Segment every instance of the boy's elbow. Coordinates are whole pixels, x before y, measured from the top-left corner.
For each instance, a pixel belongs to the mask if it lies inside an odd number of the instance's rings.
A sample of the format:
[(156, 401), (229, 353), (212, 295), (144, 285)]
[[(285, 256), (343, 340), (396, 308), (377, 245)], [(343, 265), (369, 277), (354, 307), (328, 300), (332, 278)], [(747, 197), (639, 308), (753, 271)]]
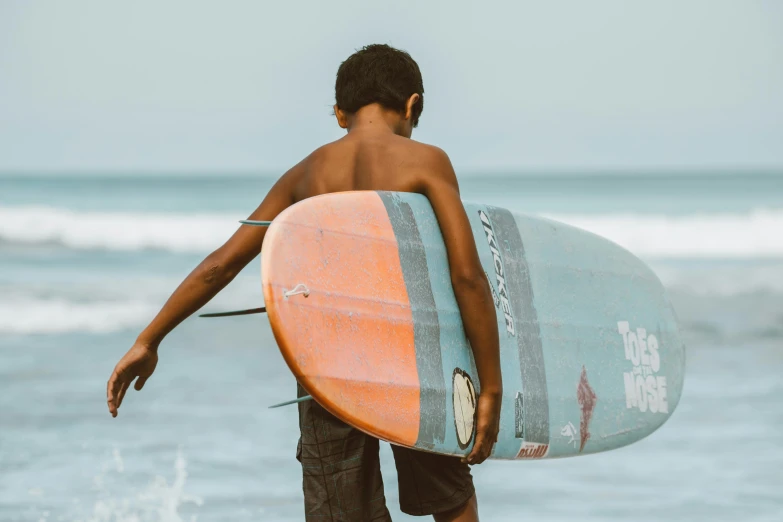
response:
[(208, 256), (205, 260), (202, 266), (202, 279), (204, 283), (209, 285), (214, 284), (224, 284), (234, 278), (241, 268), (236, 266), (236, 261), (228, 256), (219, 249)]
[(486, 287), (488, 284), (484, 273), (478, 270), (461, 270), (456, 272), (452, 272), (451, 277), (452, 285), (456, 292), (463, 291), (476, 291)]

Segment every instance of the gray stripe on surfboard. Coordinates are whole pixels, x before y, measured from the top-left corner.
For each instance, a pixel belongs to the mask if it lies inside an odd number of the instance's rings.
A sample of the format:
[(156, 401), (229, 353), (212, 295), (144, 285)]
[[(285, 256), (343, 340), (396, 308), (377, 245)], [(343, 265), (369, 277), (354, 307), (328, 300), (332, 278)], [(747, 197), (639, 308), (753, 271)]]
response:
[(412, 311), (417, 369), (420, 383), (420, 418), (418, 439), (416, 446), (425, 449), (431, 449), (444, 442), (446, 427), (446, 395), (441, 356), (439, 318), (429, 276), (425, 249), (410, 205), (392, 193), (378, 192), (384, 204), (396, 237), (403, 275)]
[(506, 286), (508, 290), (513, 317), (516, 323), (515, 327), (518, 349), (522, 382), (525, 441), (548, 444), (550, 435), (548, 395), (540, 329), (536, 310), (533, 303), (533, 294), (529, 270), (522, 240), (517, 224), (511, 212), (501, 208), (487, 207), (487, 213), (491, 221), (504, 262)]

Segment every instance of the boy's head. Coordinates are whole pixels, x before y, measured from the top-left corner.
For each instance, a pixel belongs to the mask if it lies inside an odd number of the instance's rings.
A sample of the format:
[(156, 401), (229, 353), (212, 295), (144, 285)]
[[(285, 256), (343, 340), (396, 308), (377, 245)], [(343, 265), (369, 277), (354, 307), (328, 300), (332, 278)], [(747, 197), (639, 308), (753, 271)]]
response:
[(399, 112), (404, 118), (409, 115), (411, 127), (416, 127), (423, 108), (423, 81), (418, 65), (407, 52), (399, 50), (384, 44), (372, 44), (364, 47), (353, 54), (340, 65), (337, 74), (335, 88), (336, 105), (335, 109), (347, 114), (353, 114), (366, 105), (377, 103), (387, 109)]

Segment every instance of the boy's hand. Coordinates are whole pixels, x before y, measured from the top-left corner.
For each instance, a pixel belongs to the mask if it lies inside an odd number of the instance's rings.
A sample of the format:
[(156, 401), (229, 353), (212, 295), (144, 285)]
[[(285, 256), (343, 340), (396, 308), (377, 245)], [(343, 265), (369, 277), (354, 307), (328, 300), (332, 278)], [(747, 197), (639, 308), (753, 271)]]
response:
[(498, 437), (502, 394), (482, 393), (478, 398), (477, 420), (476, 437), (472, 452), (462, 461), (471, 464), (480, 464), (490, 456), (493, 447)]
[(138, 378), (134, 387), (137, 391), (142, 389), (146, 381), (153, 373), (158, 362), (157, 347), (144, 344), (137, 342), (121, 359), (117, 364), (107, 384), (107, 397), (108, 407), (112, 417), (117, 417), (117, 411), (121, 404), (127, 390), (134, 379)]

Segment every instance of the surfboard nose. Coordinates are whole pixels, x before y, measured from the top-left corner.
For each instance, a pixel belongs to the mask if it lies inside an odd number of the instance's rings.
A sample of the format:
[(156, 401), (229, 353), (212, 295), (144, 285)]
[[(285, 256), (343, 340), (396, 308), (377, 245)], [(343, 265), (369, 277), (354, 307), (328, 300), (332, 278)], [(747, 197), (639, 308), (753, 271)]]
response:
[(353, 192), (308, 199), (306, 203), (292, 206), (275, 219), (265, 238), (262, 256), (264, 297), (274, 335), (287, 364), (301, 385), (324, 407), (355, 426), (381, 438), (398, 440), (413, 445), (419, 435), (419, 384), (416, 366), (411, 310), (400, 263), (398, 245), (384, 205), (376, 192)]

